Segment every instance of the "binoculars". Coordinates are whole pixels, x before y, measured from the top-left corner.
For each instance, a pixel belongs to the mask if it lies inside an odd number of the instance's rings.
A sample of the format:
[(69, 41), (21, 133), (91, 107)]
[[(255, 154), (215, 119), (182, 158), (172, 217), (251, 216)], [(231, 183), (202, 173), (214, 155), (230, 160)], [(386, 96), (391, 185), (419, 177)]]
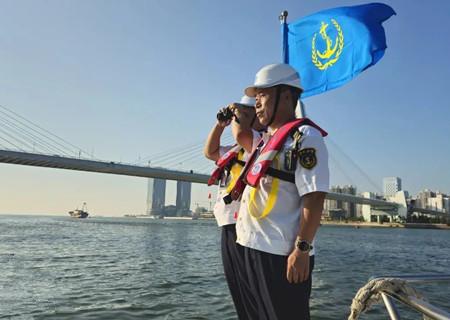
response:
[(217, 120), (222, 122), (230, 120), (233, 118), (234, 114), (232, 110), (229, 108), (228, 107), (221, 109), (217, 114)]

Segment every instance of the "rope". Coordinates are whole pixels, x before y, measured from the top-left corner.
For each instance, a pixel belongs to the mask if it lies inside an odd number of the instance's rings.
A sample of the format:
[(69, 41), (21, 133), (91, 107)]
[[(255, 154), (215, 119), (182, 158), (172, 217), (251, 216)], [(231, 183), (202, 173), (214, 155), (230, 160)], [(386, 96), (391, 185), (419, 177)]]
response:
[(384, 278), (382, 279), (375, 279), (370, 281), (363, 287), (359, 289), (352, 302), (350, 315), (347, 320), (357, 320), (361, 314), (368, 310), (372, 305), (379, 302), (382, 300), (381, 293), (383, 292), (394, 293), (397, 295), (405, 297), (413, 296), (419, 298), (423, 297), (414, 289), (407, 285), (406, 281), (395, 278)]

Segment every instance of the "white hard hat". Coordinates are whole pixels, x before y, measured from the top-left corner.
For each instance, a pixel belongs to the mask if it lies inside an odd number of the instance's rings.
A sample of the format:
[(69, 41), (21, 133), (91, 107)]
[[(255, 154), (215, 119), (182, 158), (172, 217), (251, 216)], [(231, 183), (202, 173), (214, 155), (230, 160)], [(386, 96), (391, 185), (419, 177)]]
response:
[(249, 107), (255, 107), (256, 102), (255, 98), (244, 95), (241, 99), (239, 103), (242, 105)]
[(267, 88), (282, 84), (297, 88), (303, 91), (300, 82), (300, 77), (297, 71), (291, 66), (287, 64), (272, 64), (266, 66), (259, 70), (256, 75), (254, 84), (250, 86), (245, 89), (245, 93), (247, 96), (254, 97), (256, 96), (256, 89), (261, 88)]

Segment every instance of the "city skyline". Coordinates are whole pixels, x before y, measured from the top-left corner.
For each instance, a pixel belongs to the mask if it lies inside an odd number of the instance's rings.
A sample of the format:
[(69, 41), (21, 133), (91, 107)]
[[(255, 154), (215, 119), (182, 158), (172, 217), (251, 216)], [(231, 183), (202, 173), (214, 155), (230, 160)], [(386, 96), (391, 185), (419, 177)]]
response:
[[(285, 9), (289, 11), (288, 22), (327, 8), (366, 2), (327, 0), (316, 2), (283, 1), (262, 3), (255, 0), (244, 2), (211, 3), (201, 0), (190, 3), (175, 1), (72, 2), (60, 1), (0, 2), (2, 23), (0, 51), (0, 103), (101, 159), (120, 162), (132, 162), (158, 152), (181, 148), (203, 141), (212, 125), (218, 108), (241, 97), (243, 88), (252, 83), (255, 72), (263, 65), (280, 61), (281, 52), (278, 14)], [(388, 46), (385, 56), (379, 63), (343, 87), (305, 100), (308, 115), (330, 133), (328, 141), (332, 185), (354, 184), (363, 190), (378, 192), (382, 190), (381, 178), (392, 176), (401, 177), (404, 188), (414, 194), (424, 189), (440, 190), (450, 194), (450, 175), (446, 161), (450, 156), (446, 139), (450, 131), (450, 118), (445, 85), (450, 74), (450, 63), (433, 53), (449, 51), (450, 43), (430, 36), (438, 30), (443, 34), (450, 33), (450, 26), (445, 23), (450, 2), (433, 0), (426, 5), (397, 0), (384, 1), (398, 13), (384, 24)], [(119, 215), (146, 212), (147, 179), (0, 164), (0, 213), (64, 214), (86, 201), (94, 215)], [(215, 187), (192, 185), (191, 209), (196, 203), (209, 208), (208, 194), (216, 191)], [(176, 183), (167, 180), (166, 204), (176, 204)]]

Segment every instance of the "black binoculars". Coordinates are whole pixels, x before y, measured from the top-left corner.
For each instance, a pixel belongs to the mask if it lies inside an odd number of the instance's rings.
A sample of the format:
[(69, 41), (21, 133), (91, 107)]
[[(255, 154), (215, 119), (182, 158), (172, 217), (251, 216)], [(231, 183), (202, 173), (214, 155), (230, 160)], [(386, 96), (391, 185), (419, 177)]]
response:
[(230, 120), (233, 118), (234, 114), (232, 110), (229, 108), (228, 107), (221, 109), (217, 114), (217, 120), (222, 122)]

